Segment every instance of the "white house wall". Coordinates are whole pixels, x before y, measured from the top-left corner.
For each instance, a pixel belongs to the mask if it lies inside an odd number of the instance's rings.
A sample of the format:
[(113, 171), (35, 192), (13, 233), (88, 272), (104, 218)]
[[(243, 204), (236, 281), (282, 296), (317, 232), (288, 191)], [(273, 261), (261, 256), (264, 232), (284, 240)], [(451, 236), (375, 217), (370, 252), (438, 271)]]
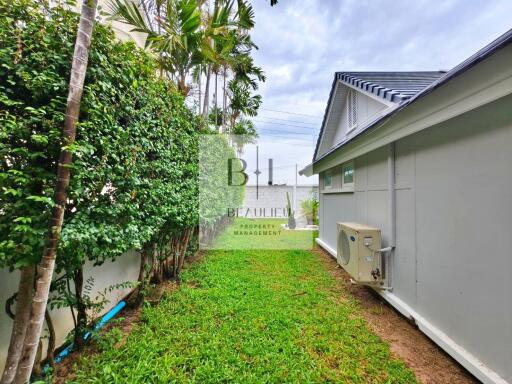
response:
[[(399, 140), (395, 144), (396, 245), (391, 273), (392, 293), (431, 325), (448, 335), (454, 345), (473, 356), (484, 365), (466, 364), (477, 376), (480, 371), (492, 371), (501, 377), (485, 374), (478, 377), (487, 382), (512, 382), (512, 301), (509, 296), (512, 290), (511, 228), (512, 224), (512, 96), (508, 96), (431, 128)], [(322, 194), (320, 239), (330, 248), (336, 249), (336, 222), (354, 220), (382, 228), (384, 247), (389, 241), (389, 220), (387, 174), (388, 145), (355, 159), (355, 193)], [(463, 363), (462, 354), (453, 354)]]

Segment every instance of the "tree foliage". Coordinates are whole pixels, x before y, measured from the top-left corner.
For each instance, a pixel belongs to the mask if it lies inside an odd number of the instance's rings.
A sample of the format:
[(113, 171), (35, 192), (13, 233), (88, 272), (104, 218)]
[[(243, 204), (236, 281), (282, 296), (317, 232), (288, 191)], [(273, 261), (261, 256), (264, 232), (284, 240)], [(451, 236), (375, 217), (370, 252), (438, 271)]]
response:
[[(68, 208), (59, 252), (63, 255), (61, 267), (66, 268), (72, 258), (90, 257), (98, 262), (114, 257), (131, 248), (140, 248), (166, 223), (172, 222), (176, 227), (194, 226), (197, 222), (197, 121), (172, 86), (157, 77), (157, 65), (153, 59), (130, 43), (116, 42), (111, 29), (99, 24), (95, 31), (84, 95), (77, 142), (72, 149), (75, 157), (73, 165)], [(41, 253), (51, 205), (51, 194), (54, 184), (56, 163), (61, 144), (60, 129), (62, 125), (66, 91), (77, 19), (75, 14), (62, 8), (44, 9), (33, 1), (18, 0), (2, 11), (6, 17), (1, 20), (0, 76), (1, 134), (0, 202), (2, 207), (0, 218), (1, 264), (15, 268), (35, 262)]]
[[(161, 65), (158, 58), (136, 47), (133, 43), (117, 41), (112, 30), (103, 24), (96, 24), (94, 31), (75, 144), (67, 147), (73, 154), (68, 200), (58, 250), (57, 267), (60, 277), (53, 283), (55, 306), (67, 305), (78, 309), (78, 324), (84, 324), (85, 307), (94, 307), (87, 279), (83, 275), (83, 264), (89, 260), (95, 265), (114, 259), (130, 249), (142, 250), (141, 278), (143, 282), (153, 276), (178, 275), (192, 239), (196, 239), (200, 205), (199, 182), (199, 138), (204, 129), (199, 119), (187, 106), (179, 86), (160, 75)], [(35, 0), (0, 0), (0, 142), (0, 268), (20, 269), (38, 263), (42, 254), (52, 209), (58, 159), (63, 145), (62, 130), (78, 16), (67, 2), (50, 7), (47, 2)], [(209, 188), (206, 200), (201, 200), (208, 228), (214, 230), (216, 224), (225, 222), (226, 206), (235, 207), (242, 203), (243, 193), (241, 189), (225, 194), (225, 188)], [(221, 138), (221, 152), (209, 147), (209, 153), (220, 162), (215, 169), (206, 170), (212, 185), (225, 185), (226, 159), (236, 157), (226, 138)], [(69, 289), (69, 280), (74, 280), (74, 292)], [(59, 292), (64, 299), (58, 304)]]

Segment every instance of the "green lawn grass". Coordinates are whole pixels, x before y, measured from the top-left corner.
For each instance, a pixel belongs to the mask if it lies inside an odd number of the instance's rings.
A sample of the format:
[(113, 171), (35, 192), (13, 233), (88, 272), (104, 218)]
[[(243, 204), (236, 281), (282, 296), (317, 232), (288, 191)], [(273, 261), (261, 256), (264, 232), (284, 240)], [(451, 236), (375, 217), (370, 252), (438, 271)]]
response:
[(225, 230), (214, 242), (212, 248), (217, 249), (282, 249), (286, 250), (295, 249), (312, 249), (314, 244), (314, 235), (317, 233), (313, 231), (296, 230), (290, 231), (281, 226), (288, 221), (285, 219), (252, 219), (239, 217), (235, 219), (232, 225)]
[(209, 250), (203, 261), (184, 272), (182, 285), (175, 291), (167, 294), (158, 307), (144, 307), (143, 322), (135, 327), (124, 343), (115, 343), (116, 338), (108, 334), (101, 344), (101, 353), (79, 361), (75, 383), (416, 383), (414, 375), (403, 363), (390, 356), (389, 346), (368, 330), (356, 303), (344, 290), (342, 285), (329, 273), (317, 254), (304, 250)]

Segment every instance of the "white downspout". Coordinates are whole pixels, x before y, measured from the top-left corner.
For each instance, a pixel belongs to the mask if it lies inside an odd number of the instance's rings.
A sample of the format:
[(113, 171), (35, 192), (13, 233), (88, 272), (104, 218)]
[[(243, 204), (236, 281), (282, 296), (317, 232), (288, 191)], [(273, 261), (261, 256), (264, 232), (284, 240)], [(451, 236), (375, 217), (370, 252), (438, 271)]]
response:
[(390, 248), (388, 255), (385, 259), (386, 261), (386, 275), (387, 285), (391, 291), (392, 289), (394, 262), (394, 252), (396, 244), (396, 202), (395, 179), (395, 142), (389, 144), (388, 159), (388, 191), (389, 223), (389, 232), (390, 234), (388, 247)]

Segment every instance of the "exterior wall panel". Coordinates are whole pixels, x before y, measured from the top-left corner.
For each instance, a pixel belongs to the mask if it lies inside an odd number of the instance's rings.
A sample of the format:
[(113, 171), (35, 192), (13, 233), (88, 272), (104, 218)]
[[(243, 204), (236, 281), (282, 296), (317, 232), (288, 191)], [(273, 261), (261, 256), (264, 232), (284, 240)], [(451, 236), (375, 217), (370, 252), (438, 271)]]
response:
[(415, 227), (415, 211), (414, 207), (415, 201), (414, 192), (411, 190), (396, 190), (396, 248), (393, 257), (394, 259), (392, 275), (393, 294), (394, 293), (408, 303), (411, 307), (416, 308), (416, 260)]
[(432, 129), (417, 136), (416, 167), (416, 191), (418, 274), (418, 311), (433, 324), (444, 331), (460, 345), (478, 357), (505, 379), (512, 380), (512, 374), (509, 363), (512, 359), (512, 279), (509, 272), (512, 268), (510, 233), (512, 226), (512, 133), (510, 105), (512, 98), (508, 97), (504, 100)]
[[(395, 145), (396, 246), (392, 274), (393, 294), (454, 342), (508, 382), (512, 382), (512, 301), (510, 297), (512, 290), (512, 241), (510, 236), (512, 223), (512, 95), (400, 140)], [(379, 227), (383, 230), (383, 244), (387, 243), (389, 220), (387, 182), (387, 147), (382, 147), (355, 159), (354, 217), (356, 221)], [(330, 200), (323, 207), (330, 212), (321, 224), (328, 238), (320, 238), (336, 250), (335, 236), (336, 225), (343, 213), (333, 214), (336, 208), (351, 213), (348, 203), (350, 194), (323, 195)]]
[(416, 225), (415, 202), (415, 192), (414, 188), (415, 178), (415, 137), (409, 137), (395, 143), (395, 174), (394, 179), (395, 183), (396, 209), (396, 248), (394, 252), (393, 274), (392, 278), (393, 292), (409, 304), (412, 308), (416, 309), (417, 298), (416, 283), (417, 278), (416, 271)]
[(323, 194), (323, 203), (324, 207), (323, 212), (324, 219), (323, 220), (325, 224), (322, 233), (322, 238), (328, 245), (334, 249), (337, 249), (337, 233), (336, 222), (355, 221), (355, 201), (352, 193), (344, 193), (342, 194)]
[(355, 192), (356, 210), (355, 220), (356, 222), (365, 223), (368, 221), (368, 217), (367, 213), (368, 211), (367, 202), (368, 200), (366, 191), (358, 191), (360, 192)]

